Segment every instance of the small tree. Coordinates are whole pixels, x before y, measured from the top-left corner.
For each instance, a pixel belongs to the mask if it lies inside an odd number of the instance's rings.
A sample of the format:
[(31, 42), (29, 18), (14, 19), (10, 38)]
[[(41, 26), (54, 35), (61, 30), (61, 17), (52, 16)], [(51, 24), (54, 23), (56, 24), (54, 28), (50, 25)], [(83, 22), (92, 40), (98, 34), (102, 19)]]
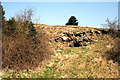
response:
[(71, 16), (67, 23), (64, 25), (78, 25), (78, 22), (76, 21), (78, 21), (75, 16)]
[(33, 37), (35, 37), (37, 33), (35, 28), (32, 22), (33, 21), (31, 21), (28, 26), (29, 30), (29, 35)]
[(108, 28), (108, 34), (115, 38), (118, 37), (120, 38), (120, 27), (117, 23), (119, 22), (116, 20), (116, 18), (112, 21), (110, 21), (107, 17), (106, 24), (102, 24), (104, 28), (105, 27), (107, 30)]
[(7, 21), (6, 27), (3, 28), (3, 33), (8, 36), (12, 35), (15, 31), (17, 24), (16, 26), (15, 18), (13, 17)]
[[(0, 3), (0, 22), (3, 22), (1, 23), (3, 24), (0, 23), (0, 28), (1, 26), (2, 25), (2, 28), (4, 26), (5, 22), (5, 16), (4, 18), (5, 12), (2, 5), (1, 6), (1, 1)], [(1, 15), (1, 13), (2, 13), (2, 14)]]
[[(29, 8), (27, 9), (22, 10), (24, 11), (20, 11), (23, 13), (19, 14), (16, 14), (16, 20), (17, 20), (19, 25), (18, 30), (20, 30), (20, 32), (22, 32), (28, 35), (28, 36), (35, 37), (37, 33), (35, 28), (32, 22), (32, 20), (34, 9), (33, 8)], [(22, 26), (21, 27), (21, 25), (22, 25)]]

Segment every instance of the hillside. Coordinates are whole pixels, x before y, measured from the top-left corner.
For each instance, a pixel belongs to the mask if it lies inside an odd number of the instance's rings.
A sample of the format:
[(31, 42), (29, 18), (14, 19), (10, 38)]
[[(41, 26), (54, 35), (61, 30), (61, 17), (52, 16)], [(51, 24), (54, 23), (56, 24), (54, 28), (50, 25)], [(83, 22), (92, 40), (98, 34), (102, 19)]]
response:
[[(13, 77), (16, 78), (118, 78), (119, 76), (119, 52), (120, 48), (118, 44), (117, 46), (116, 43), (117, 41), (119, 45), (120, 38), (118, 37), (113, 37), (112, 35), (108, 35), (108, 30), (106, 29), (93, 28), (77, 26), (64, 26), (60, 25), (52, 26), (41, 24), (35, 24), (35, 27), (38, 33), (38, 35), (41, 30), (46, 33), (48, 38), (49, 38), (49, 43), (51, 47), (52, 51), (54, 51), (54, 55), (51, 55), (51, 57), (41, 62), (39, 67), (37, 69), (33, 70), (21, 70), (17, 71), (17, 70), (4, 69), (3, 72), (3, 78)], [(113, 49), (113, 50), (119, 51), (114, 54), (115, 53), (110, 51)]]

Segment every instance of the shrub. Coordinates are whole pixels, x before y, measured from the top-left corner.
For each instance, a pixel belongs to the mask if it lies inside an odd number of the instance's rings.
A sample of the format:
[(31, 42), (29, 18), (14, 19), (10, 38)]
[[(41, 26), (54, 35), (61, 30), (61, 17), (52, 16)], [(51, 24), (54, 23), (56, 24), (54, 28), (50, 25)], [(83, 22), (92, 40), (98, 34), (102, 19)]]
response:
[(119, 39), (115, 39), (115, 44), (114, 42), (113, 48), (108, 51), (104, 52), (106, 53), (106, 58), (109, 60), (113, 60), (114, 62), (118, 62), (119, 65), (120, 63), (120, 39), (118, 38)]

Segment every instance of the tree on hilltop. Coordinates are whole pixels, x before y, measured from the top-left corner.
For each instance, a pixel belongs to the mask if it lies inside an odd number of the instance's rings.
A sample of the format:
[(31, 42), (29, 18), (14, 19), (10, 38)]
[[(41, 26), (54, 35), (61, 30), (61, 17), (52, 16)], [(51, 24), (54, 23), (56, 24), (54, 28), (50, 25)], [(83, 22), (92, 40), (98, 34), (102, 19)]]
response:
[(64, 25), (76, 25), (77, 26), (78, 25), (78, 21), (75, 16), (71, 16), (67, 23)]

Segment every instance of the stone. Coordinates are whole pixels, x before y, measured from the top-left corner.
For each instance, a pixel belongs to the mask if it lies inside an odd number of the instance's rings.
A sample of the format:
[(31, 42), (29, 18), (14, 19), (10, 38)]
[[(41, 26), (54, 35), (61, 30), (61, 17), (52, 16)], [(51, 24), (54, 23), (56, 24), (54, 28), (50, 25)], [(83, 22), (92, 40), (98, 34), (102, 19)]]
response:
[(63, 34), (67, 34), (69, 32), (63, 32)]
[(74, 41), (74, 47), (79, 47), (79, 43), (76, 41)]
[(64, 43), (64, 42), (61, 37), (57, 37), (55, 40), (54, 38), (55, 42), (59, 42)]
[(87, 44), (90, 44), (90, 42), (87, 42)]
[(74, 47), (74, 41), (72, 41), (68, 44), (69, 46), (70, 47)]
[(87, 43), (83, 43), (83, 46), (87, 46)]
[(64, 41), (66, 41), (68, 38), (69, 37), (63, 36), (62, 39)]
[(83, 42), (84, 41), (88, 42), (88, 39), (87, 38), (83, 38)]
[(61, 37), (57, 37), (55, 40), (55, 42), (59, 42), (58, 41), (60, 38)]
[(84, 33), (83, 31), (83, 35), (86, 35), (85, 31)]
[(88, 41), (91, 42), (92, 42), (94, 41), (90, 38), (92, 37), (88, 37)]
[(76, 38), (78, 36), (81, 37), (81, 36), (80, 32), (77, 32), (74, 34)]
[(93, 30), (90, 30), (86, 32), (89, 33), (90, 33), (91, 37), (93, 35), (94, 31)]
[(101, 30), (102, 34), (107, 34), (108, 32), (109, 31)]
[(82, 46), (82, 43), (81, 42), (77, 43), (80, 45), (78, 46)]
[(67, 35), (68, 37), (72, 37), (74, 35), (69, 33)]
[(70, 38), (68, 38), (64, 41), (69, 42), (73, 40)]
[(95, 31), (96, 34), (100, 34), (100, 31)]
[(65, 36), (65, 34), (62, 34), (62, 36)]
[(57, 38), (56, 40), (55, 38), (55, 42), (58, 42)]
[(75, 38), (74, 36), (72, 40), (76, 42), (77, 40), (76, 36)]
[(76, 37), (76, 41), (79, 41), (79, 37)]
[(79, 40), (77, 41), (82, 42), (83, 40), (83, 38), (79, 38)]
[(87, 33), (93, 33), (95, 31), (91, 30), (88, 30)]
[(94, 40), (92, 39), (90, 39), (90, 42), (94, 42)]

